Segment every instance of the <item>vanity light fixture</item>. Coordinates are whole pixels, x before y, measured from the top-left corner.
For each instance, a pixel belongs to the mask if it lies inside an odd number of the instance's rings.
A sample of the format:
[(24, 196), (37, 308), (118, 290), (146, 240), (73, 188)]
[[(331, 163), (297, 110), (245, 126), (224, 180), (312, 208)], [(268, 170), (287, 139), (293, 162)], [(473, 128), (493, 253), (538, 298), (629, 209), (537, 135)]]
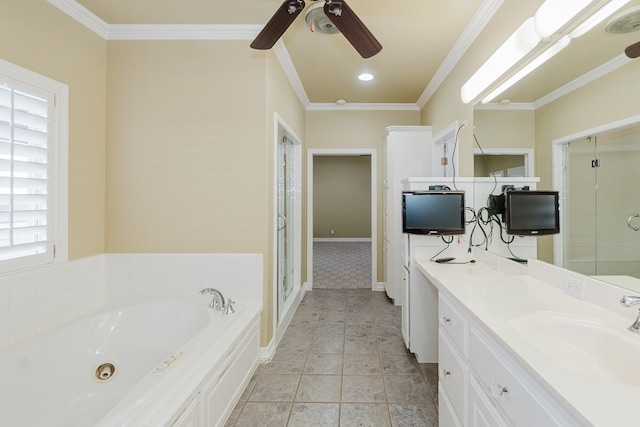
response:
[(537, 10), (534, 17), (536, 31), (540, 37), (544, 39), (549, 38), (564, 27), (583, 12), (589, 6), (597, 2), (593, 0), (546, 0)]
[(534, 18), (532, 17), (524, 22), (469, 79), (461, 88), (461, 98), (464, 103), (469, 103), (508, 70), (521, 60), (535, 48), (539, 45), (542, 40), (535, 30), (534, 25)]
[(532, 61), (525, 66), (497, 88), (484, 98), (481, 101), (481, 103), (489, 103), (500, 94), (512, 86), (542, 64), (554, 56), (570, 44), (571, 38), (568, 36), (564, 36), (563, 38), (546, 50)]
[(601, 22), (623, 6), (627, 4), (630, 0), (612, 0), (584, 21), (568, 35), (572, 38), (576, 38), (585, 34)]
[(370, 81), (374, 79), (374, 76), (370, 73), (361, 73), (358, 77), (359, 80), (364, 81)]
[[(567, 34), (567, 30), (588, 10), (593, 8), (603, 0), (546, 0), (538, 9), (533, 17), (527, 19), (468, 80), (461, 88), (461, 98), (464, 103), (470, 103), (508, 72), (517, 64), (529, 57), (533, 57), (536, 51), (541, 52), (524, 67), (482, 99), (481, 103), (487, 103), (562, 50), (570, 43), (570, 39), (578, 37), (588, 31), (628, 2), (630, 0), (611, 0), (606, 2), (601, 7), (586, 18)], [(542, 48), (549, 43), (554, 44), (542, 51)]]

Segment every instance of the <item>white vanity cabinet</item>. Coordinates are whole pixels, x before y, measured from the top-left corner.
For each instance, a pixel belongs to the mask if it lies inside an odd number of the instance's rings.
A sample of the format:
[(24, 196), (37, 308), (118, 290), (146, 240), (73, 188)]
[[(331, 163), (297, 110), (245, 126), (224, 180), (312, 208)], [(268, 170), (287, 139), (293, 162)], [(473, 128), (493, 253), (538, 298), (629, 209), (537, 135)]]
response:
[(475, 321), (465, 310), (440, 290), (438, 310), (439, 320), (439, 407), (440, 427), (508, 427), (565, 427), (581, 425), (525, 370), (523, 366), (498, 343), (480, 322)]

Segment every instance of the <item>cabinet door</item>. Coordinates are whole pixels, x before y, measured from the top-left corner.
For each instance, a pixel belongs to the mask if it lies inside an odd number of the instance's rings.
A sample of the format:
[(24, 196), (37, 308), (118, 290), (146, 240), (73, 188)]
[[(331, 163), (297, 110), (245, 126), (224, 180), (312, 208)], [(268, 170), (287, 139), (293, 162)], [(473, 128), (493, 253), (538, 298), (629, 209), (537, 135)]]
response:
[(470, 381), (469, 406), (468, 423), (469, 427), (507, 427), (506, 423), (494, 406), (486, 396), (482, 388), (472, 375)]
[(410, 316), (409, 293), (409, 273), (406, 268), (402, 267), (402, 304), (401, 308), (402, 324), (402, 333), (406, 348), (410, 348), (410, 330), (409, 332), (410, 324)]
[(462, 425), (458, 419), (451, 403), (446, 392), (443, 388), (441, 384), (438, 384), (438, 415), (439, 427), (462, 427)]

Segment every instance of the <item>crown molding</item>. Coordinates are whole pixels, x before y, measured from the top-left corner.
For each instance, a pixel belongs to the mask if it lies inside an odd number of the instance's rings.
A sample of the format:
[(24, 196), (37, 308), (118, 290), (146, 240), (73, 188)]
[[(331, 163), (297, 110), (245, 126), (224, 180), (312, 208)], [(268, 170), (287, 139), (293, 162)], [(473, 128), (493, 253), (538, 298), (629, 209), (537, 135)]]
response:
[(74, 0), (46, 0), (51, 4), (56, 7), (69, 16), (103, 38), (107, 40), (110, 25), (98, 17), (76, 1)]
[(582, 75), (561, 87), (531, 103), (513, 103), (504, 105), (497, 103), (477, 104), (474, 108), (480, 110), (536, 110), (563, 97), (568, 94), (608, 74), (633, 61), (624, 54), (620, 54), (607, 62)]
[(310, 102), (299, 76), (287, 49), (281, 38), (273, 47), (274, 52), (284, 72), (292, 86), (302, 105), (305, 109), (309, 106)]
[(420, 111), (419, 105), (410, 103), (347, 103), (343, 105), (339, 105), (335, 103), (310, 103), (306, 108), (307, 111), (337, 111), (341, 110), (356, 111)]
[(536, 108), (534, 103), (511, 103), (507, 104), (493, 103), (487, 103), (485, 104), (479, 103), (474, 106), (474, 110), (479, 110), (508, 111), (534, 111)]
[(262, 25), (240, 24), (160, 24), (110, 24), (108, 27), (107, 40), (253, 40), (263, 27)]
[(633, 61), (624, 54), (620, 54), (609, 61), (601, 65), (582, 75), (561, 87), (540, 98), (533, 103), (535, 109), (540, 108), (598, 79)]
[(502, 4), (504, 0), (485, 0), (481, 5), (436, 72), (422, 94), (417, 101), (417, 105), (421, 108), (423, 108), (436, 91), (466, 52)]

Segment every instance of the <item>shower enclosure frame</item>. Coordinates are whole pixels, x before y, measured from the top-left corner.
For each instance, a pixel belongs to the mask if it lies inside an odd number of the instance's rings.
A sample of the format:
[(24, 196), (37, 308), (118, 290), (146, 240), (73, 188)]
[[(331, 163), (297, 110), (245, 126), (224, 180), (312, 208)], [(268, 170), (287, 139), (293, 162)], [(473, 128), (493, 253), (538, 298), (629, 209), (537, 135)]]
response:
[[(273, 323), (275, 334), (275, 343), (279, 341), (295, 310), (300, 299), (301, 289), (302, 241), (302, 142), (290, 126), (275, 112), (274, 117), (274, 156), (273, 165), (274, 169), (273, 186), (274, 201), (273, 212), (273, 272), (272, 276), (273, 290)], [(281, 288), (283, 271), (292, 291), (284, 297)], [(282, 164), (281, 151), (283, 144), (289, 145), (289, 149), (284, 165)], [(287, 176), (281, 176), (283, 171)], [(285, 212), (280, 212), (284, 206)], [(283, 242), (286, 249), (282, 248)], [(282, 183), (286, 183), (284, 189)]]
[[(553, 184), (554, 190), (561, 191), (564, 187), (564, 175), (565, 153), (564, 149), (567, 144), (573, 141), (587, 139), (592, 136), (598, 135), (640, 125), (640, 115), (636, 115), (624, 119), (612, 122), (588, 129), (556, 139), (552, 140), (552, 156)], [(561, 233), (553, 236), (553, 245), (554, 253), (553, 258), (554, 264), (561, 267), (565, 267), (564, 258), (565, 247), (564, 238), (565, 220), (563, 212), (566, 208), (564, 198), (561, 193), (560, 203), (561, 217)], [(593, 261), (597, 264), (597, 259)]]

